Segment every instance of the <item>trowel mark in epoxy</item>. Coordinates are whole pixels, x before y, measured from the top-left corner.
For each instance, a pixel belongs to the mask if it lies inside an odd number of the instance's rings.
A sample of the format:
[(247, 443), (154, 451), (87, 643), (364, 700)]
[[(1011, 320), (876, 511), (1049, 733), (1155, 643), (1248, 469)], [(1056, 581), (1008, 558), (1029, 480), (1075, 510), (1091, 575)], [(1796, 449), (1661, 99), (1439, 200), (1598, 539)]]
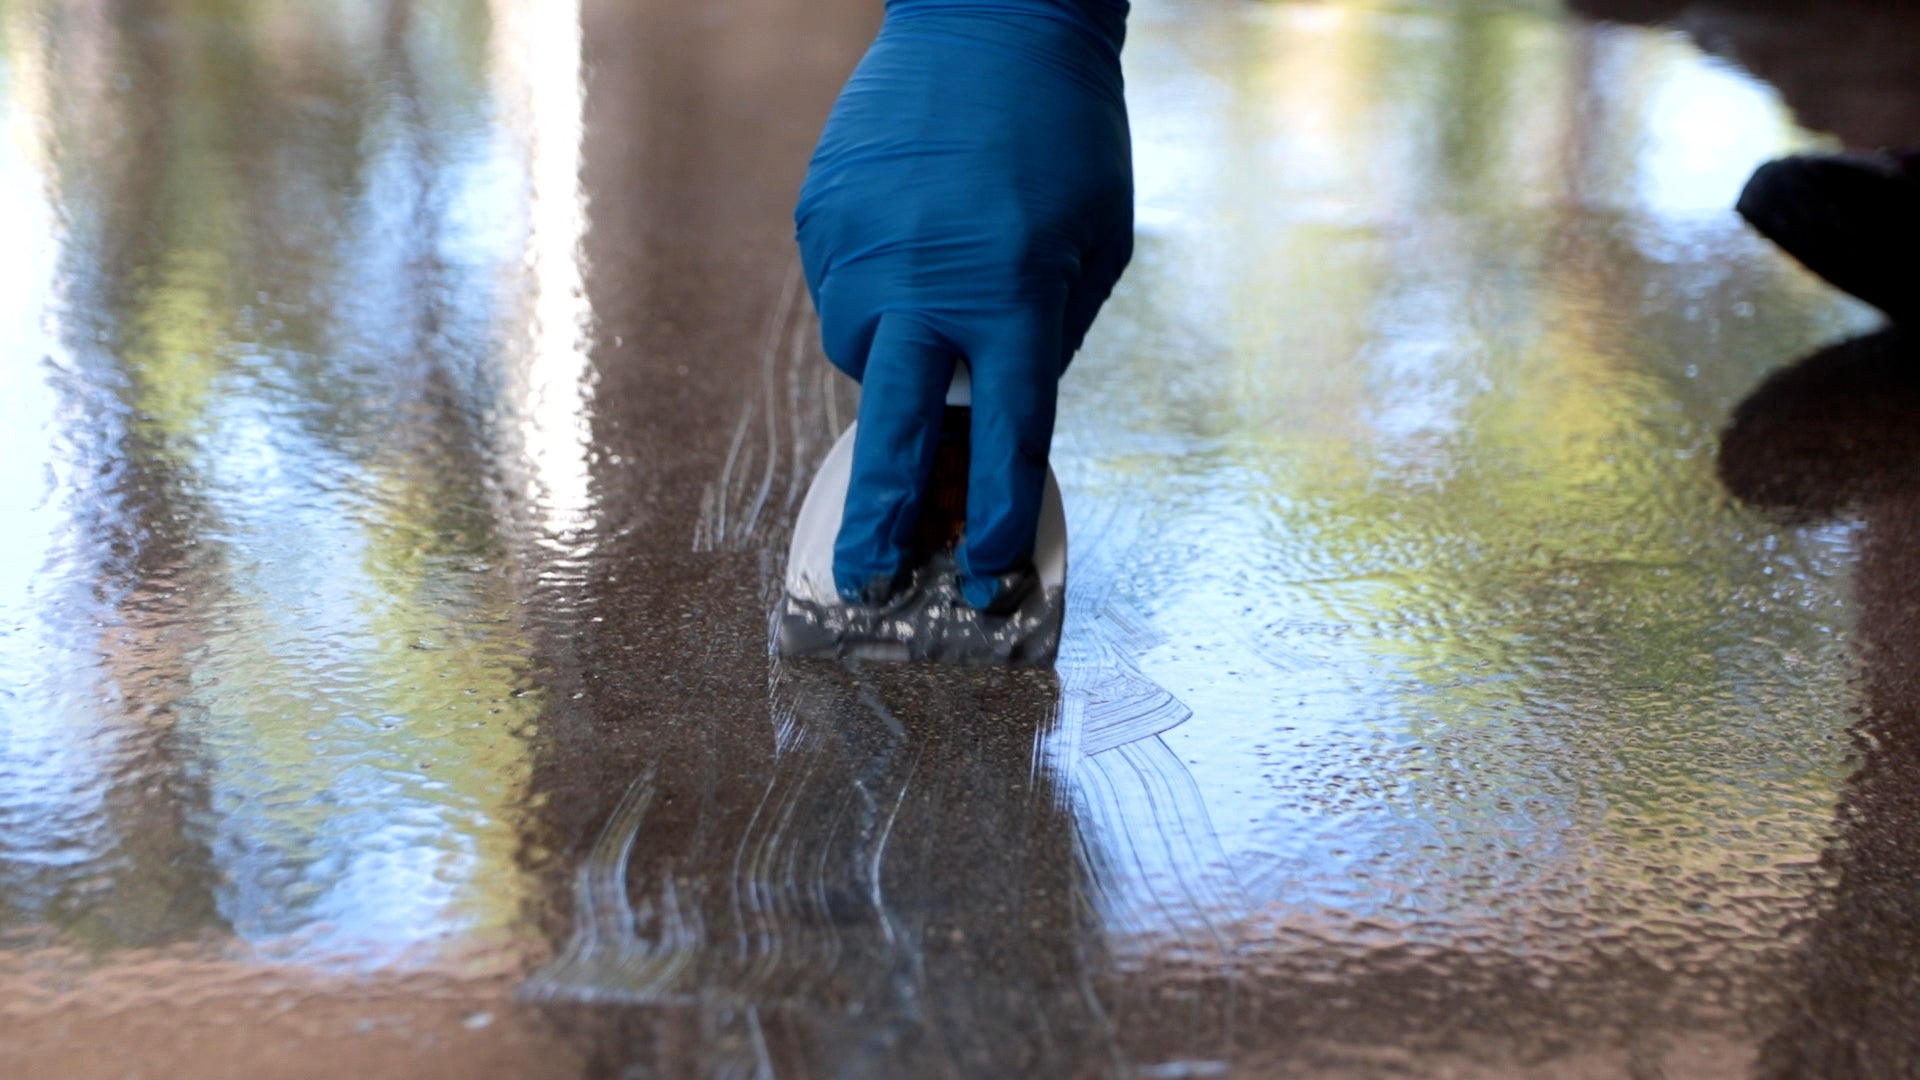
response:
[[(914, 941), (897, 931), (879, 886), (894, 822), (914, 791), (922, 740), (910, 739), (884, 703), (864, 687), (844, 685), (839, 667), (789, 674), (775, 661), (771, 715), (777, 751), (760, 800), (731, 847), (729, 888), (724, 910), (682, 910), (673, 868), (660, 873), (653, 901), (637, 912), (629, 901), (631, 865), (648, 840), (641, 832), (659, 786), (651, 772), (634, 783), (601, 832), (576, 878), (576, 931), (562, 956), (522, 986), (524, 1000), (631, 1003), (700, 1003), (722, 1009), (814, 1003), (883, 986), (896, 970), (914, 968)], [(647, 923), (658, 926), (658, 941), (647, 940)]]
[[(884, 854), (885, 837), (899, 808), (897, 797), (890, 805), (858, 775), (849, 782), (833, 769), (838, 757), (805, 715), (813, 711), (803, 692), (792, 704), (775, 703), (775, 715), (788, 718), (783, 750), (761, 800), (734, 851), (730, 907), (736, 938), (736, 958), (741, 965), (734, 991), (745, 1001), (805, 1000), (809, 988), (839, 970), (843, 956), (855, 947), (843, 939), (842, 928), (877, 919), (882, 938), (891, 945), (895, 938), (877, 891), (878, 863)], [(888, 748), (869, 767), (887, 773), (902, 739), (885, 738)], [(863, 851), (861, 837), (880, 836), (872, 852)], [(828, 806), (817, 800), (828, 792)]]
[(1059, 664), (1062, 687), (1062, 729), (1070, 733), (1080, 754), (1092, 755), (1170, 730), (1191, 719), (1191, 711), (1171, 693), (1138, 670), (1136, 656), (1160, 641), (1148, 622), (1116, 595), (1120, 567), (1143, 514), (1139, 509), (1110, 505), (1075, 514), (1073, 524), (1077, 557), (1069, 568), (1068, 608)]
[(1172, 938), (1182, 951), (1212, 953), (1221, 963), (1230, 960), (1234, 945), (1220, 920), (1250, 911), (1250, 903), (1221, 846), (1199, 787), (1179, 757), (1156, 735), (1087, 758), (1075, 780), (1076, 812), (1090, 879), (1111, 939), (1122, 954), (1146, 955), (1165, 948)]
[[(793, 510), (818, 460), (844, 428), (842, 399), (854, 397), (853, 384), (830, 365), (817, 345), (817, 322), (803, 298), (798, 263), (789, 263), (756, 360), (759, 385), (749, 390), (717, 476), (704, 489), (692, 544), (696, 551), (741, 550), (764, 535), (770, 521), (783, 521)], [(776, 491), (783, 473), (786, 479), (783, 491)]]
[(1184, 764), (1160, 736), (1193, 718), (1188, 706), (1138, 669), (1138, 656), (1164, 641), (1149, 619), (1116, 593), (1144, 514), (1138, 507), (1110, 504), (1087, 509), (1083, 501), (1073, 523), (1080, 557), (1071, 569), (1068, 623), (1061, 658), (1062, 699), (1059, 732), (1073, 751), (1053, 762), (1069, 776), (1081, 859), (1090, 891), (1107, 924), (1107, 934), (1122, 952), (1148, 952), (1174, 938), (1186, 949), (1228, 961), (1233, 946), (1218, 924), (1221, 916), (1250, 910), (1245, 894), (1219, 841), (1198, 786)]
[(1191, 711), (1168, 691), (1136, 672), (1121, 671), (1082, 691), (1068, 693), (1062, 707), (1083, 710), (1080, 726), (1080, 748), (1083, 755), (1092, 756), (1171, 730), (1191, 718)]
[(575, 932), (562, 956), (523, 983), (516, 995), (525, 1001), (634, 1002), (662, 1000), (665, 992), (692, 963), (696, 936), (681, 917), (671, 879), (663, 882), (660, 943), (651, 946), (636, 934), (636, 914), (628, 899), (628, 869), (644, 816), (658, 790), (651, 770), (631, 784), (579, 870), (575, 888)]

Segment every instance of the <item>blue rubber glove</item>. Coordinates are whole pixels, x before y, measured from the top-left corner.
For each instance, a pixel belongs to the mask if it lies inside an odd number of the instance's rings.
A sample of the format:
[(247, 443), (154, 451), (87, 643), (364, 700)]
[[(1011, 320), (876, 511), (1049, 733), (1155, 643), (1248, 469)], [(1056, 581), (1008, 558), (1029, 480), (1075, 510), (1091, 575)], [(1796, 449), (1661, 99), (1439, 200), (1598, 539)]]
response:
[(937, 443), (946, 390), (958, 359), (971, 369), (972, 407), (966, 531), (958, 555), (963, 595), (976, 607), (991, 608), (1031, 564), (1055, 414), (1057, 382), (1132, 255), (1133, 224), (1131, 151), (1120, 64), (1127, 0), (889, 0), (882, 30), (835, 103), (794, 212), (801, 255), (829, 359), (863, 385), (850, 487), (834, 557), (835, 588), (850, 602), (876, 602), (904, 583), (908, 548)]

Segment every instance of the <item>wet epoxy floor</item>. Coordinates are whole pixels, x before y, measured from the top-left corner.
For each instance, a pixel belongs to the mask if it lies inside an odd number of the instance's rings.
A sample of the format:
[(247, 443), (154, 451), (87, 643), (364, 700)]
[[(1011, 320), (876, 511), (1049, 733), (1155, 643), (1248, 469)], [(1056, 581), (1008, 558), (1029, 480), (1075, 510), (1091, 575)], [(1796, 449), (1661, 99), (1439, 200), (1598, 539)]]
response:
[[(62, 3), (0, 2), (0, 173), (10, 250), (0, 265), (0, 500), (0, 1074), (8, 1077), (1909, 1076), (1920, 1062), (1920, 363), (1914, 343), (1768, 249), (1728, 209), (1755, 163), (1833, 140), (1797, 127), (1787, 99), (1710, 48), (1771, 42), (1760, 68), (1789, 90), (1838, 62), (1818, 33), (1792, 51), (1798, 5), (1679, 33), (1588, 18), (1665, 15), (1606, 4), (1138, 1), (1127, 56), (1140, 188), (1137, 259), (1066, 382), (1055, 454), (1073, 536), (1069, 629), (1057, 673), (779, 663), (766, 646), (788, 528), (813, 464), (852, 415), (853, 393), (822, 361), (791, 246), (789, 207), (820, 119), (880, 14), (870, 0)], [(1811, 115), (1844, 135), (1913, 111), (1886, 82), (1864, 118), (1830, 92)]]

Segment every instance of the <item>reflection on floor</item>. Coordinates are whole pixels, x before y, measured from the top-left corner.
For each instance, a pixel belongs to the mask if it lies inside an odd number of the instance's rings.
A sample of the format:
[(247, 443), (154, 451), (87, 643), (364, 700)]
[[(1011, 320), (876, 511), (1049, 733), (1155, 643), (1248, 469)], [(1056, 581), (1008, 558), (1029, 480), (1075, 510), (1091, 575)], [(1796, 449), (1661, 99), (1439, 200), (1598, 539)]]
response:
[[(8, 531), (0, 555), (0, 1075), (1005, 1076), (1902, 1076), (1916, 1069), (1913, 729), (1912, 348), (1751, 236), (1728, 208), (1756, 162), (1829, 140), (1795, 126), (1789, 107), (1857, 139), (1845, 95), (1791, 100), (1679, 33), (1576, 18), (1547, 3), (1139, 1), (1127, 53), (1140, 193), (1137, 258), (1065, 384), (1055, 458), (1074, 536), (1067, 633), (1057, 673), (781, 663), (766, 646), (787, 531), (814, 462), (853, 414), (854, 391), (823, 363), (791, 248), (790, 202), (820, 118), (879, 15), (869, 0), (708, 4), (396, 0), (314, 7), (16, 2), (0, 4), (0, 178), (20, 247), (0, 271)], [(1761, 53), (1698, 4), (1682, 20), (1706, 46), (1801, 73), (1839, 59), (1826, 44)], [(1738, 28), (1795, 25), (1787, 3)]]

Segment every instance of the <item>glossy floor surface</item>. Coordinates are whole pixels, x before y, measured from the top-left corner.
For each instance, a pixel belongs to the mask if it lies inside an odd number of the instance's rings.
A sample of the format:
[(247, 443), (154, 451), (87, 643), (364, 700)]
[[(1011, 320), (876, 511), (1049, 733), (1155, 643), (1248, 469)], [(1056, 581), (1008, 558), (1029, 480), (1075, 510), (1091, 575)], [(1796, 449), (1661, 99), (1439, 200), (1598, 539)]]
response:
[[(1832, 140), (1796, 125), (1794, 102), (1736, 65), (1747, 30), (1792, 41), (1800, 5), (1677, 32), (1604, 21), (1606, 3), (1138, 0), (1127, 57), (1139, 176), (1139, 254), (1065, 385), (1055, 456), (1073, 536), (1068, 632), (1057, 673), (780, 663), (767, 627), (798, 497), (856, 398), (818, 354), (787, 215), (819, 121), (879, 17), (876, 0), (339, 0), (0, 1), (0, 341), (0, 1074), (9, 1077), (1910, 1076), (1920, 1060), (1920, 368), (1914, 345), (1750, 235), (1728, 207), (1756, 162)], [(1804, 73), (1842, 64), (1813, 33), (1769, 63)]]

